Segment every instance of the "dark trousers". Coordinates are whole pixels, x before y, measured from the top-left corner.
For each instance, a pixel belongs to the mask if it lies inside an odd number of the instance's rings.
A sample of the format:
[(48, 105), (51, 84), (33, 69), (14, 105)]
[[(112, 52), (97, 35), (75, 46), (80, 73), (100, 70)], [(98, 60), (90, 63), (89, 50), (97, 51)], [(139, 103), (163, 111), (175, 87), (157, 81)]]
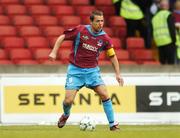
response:
[(151, 47), (150, 44), (150, 40), (148, 43), (148, 36), (147, 29), (146, 25), (147, 25), (145, 21), (146, 20), (140, 19), (142, 20), (136, 20), (124, 19), (126, 20), (127, 28), (127, 36), (130, 37), (134, 37), (136, 34), (135, 33), (137, 29), (140, 33), (140, 36), (144, 38), (145, 42), (145, 48), (149, 48)]
[(176, 53), (175, 45), (171, 43), (171, 44), (166, 45), (158, 47), (159, 53), (159, 60), (161, 64), (175, 64), (175, 55), (176, 57), (175, 51)]

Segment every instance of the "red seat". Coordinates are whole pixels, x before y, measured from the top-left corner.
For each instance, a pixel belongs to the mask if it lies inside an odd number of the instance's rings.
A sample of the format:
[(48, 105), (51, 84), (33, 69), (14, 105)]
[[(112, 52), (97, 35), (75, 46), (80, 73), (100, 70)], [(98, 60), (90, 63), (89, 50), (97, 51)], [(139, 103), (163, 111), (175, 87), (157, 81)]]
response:
[(38, 36), (40, 37), (30, 37), (26, 38), (27, 47), (31, 49), (32, 50), (39, 48), (48, 48), (49, 46), (47, 39), (44, 37)]
[(138, 64), (134, 61), (128, 60), (126, 61), (119, 61), (120, 64), (127, 65), (134, 65)]
[(112, 42), (112, 43), (114, 47), (114, 49), (121, 49), (122, 48), (122, 44), (120, 39), (115, 37), (113, 37), (111, 38)]
[(150, 65), (160, 65), (160, 62), (158, 61), (143, 61), (143, 64)]
[(65, 0), (46, 0), (46, 4), (51, 6), (58, 5), (67, 5), (68, 3), (67, 2), (69, 1)]
[(108, 25), (112, 27), (126, 27), (126, 23), (124, 19), (125, 18), (123, 18), (119, 16), (112, 16), (108, 18)]
[(28, 5), (43, 5), (44, 4), (44, 0), (23, 0), (23, 4)]
[(138, 49), (136, 48), (140, 49), (144, 49), (145, 48), (144, 39), (139, 37), (128, 37), (126, 40), (127, 49)]
[(70, 28), (78, 25), (81, 24), (81, 20), (80, 17), (76, 16), (64, 16), (60, 18), (59, 19), (59, 24), (65, 27), (65, 29), (68, 28)]
[(0, 49), (0, 60), (7, 60), (8, 59), (8, 55), (6, 51), (4, 49)]
[(19, 65), (38, 65), (39, 64), (36, 60), (30, 59), (23, 59), (22, 60), (18, 60), (14, 63), (16, 64)]
[(103, 30), (111, 37), (113, 37), (114, 36), (113, 31), (110, 27), (104, 27)]
[(8, 5), (5, 7), (5, 11), (7, 15), (11, 16), (12, 15), (26, 15), (27, 14), (26, 7), (24, 5), (20, 5), (19, 4), (15, 5)]
[(2, 5), (11, 4), (19, 4), (19, 0), (1, 0), (0, 2), (0, 6), (2, 3)]
[(112, 6), (113, 5), (112, 0), (105, 0), (107, 1), (101, 0), (95, 0), (95, 5), (98, 6), (102, 6), (103, 5), (108, 6)]
[(45, 16), (40, 16), (36, 18), (36, 23), (40, 26), (57, 26), (58, 25), (58, 21), (56, 17), (55, 16), (51, 16), (45, 15), (47, 16), (43, 15)]
[(77, 6), (75, 9), (75, 11), (76, 15), (83, 16), (90, 16), (91, 12), (95, 10), (97, 8), (94, 6)]
[(59, 6), (54, 6), (53, 11), (53, 12), (57, 17), (64, 16), (64, 15), (66, 16), (69, 15), (67, 16), (71, 15), (74, 15), (74, 10), (73, 6), (65, 5), (57, 5)]
[(63, 41), (63, 43), (61, 44), (61, 48), (70, 49), (71, 49), (72, 45), (73, 45), (73, 41), (67, 40)]
[(45, 35), (49, 37), (56, 37), (61, 35), (62, 33), (63, 35), (64, 29), (65, 28), (58, 26), (47, 26), (46, 28), (45, 26), (43, 30)]
[(43, 63), (42, 62), (49, 59), (49, 55), (51, 51), (50, 47), (49, 49), (45, 48), (40, 48), (33, 51), (33, 56), (39, 63)]
[(60, 58), (60, 62), (61, 61), (65, 64), (67, 64), (69, 62), (69, 58), (71, 51), (70, 49), (60, 49), (58, 52), (58, 57)]
[(101, 60), (107, 60), (106, 54), (103, 50), (103, 52), (101, 52), (98, 58), (99, 62)]
[(17, 48), (24, 48), (25, 44), (24, 39), (20, 37), (6, 37), (2, 39), (2, 47), (6, 49)]
[(108, 60), (99, 60), (98, 63), (99, 66), (104, 66), (111, 65), (111, 62)]
[(49, 60), (45, 60), (41, 62), (41, 64), (46, 65), (59, 65), (63, 64), (63, 62), (58, 60), (53, 61)]
[(0, 15), (0, 25), (10, 25), (10, 23), (11, 25), (10, 20), (8, 16)]
[(108, 17), (111, 16), (115, 15), (115, 10), (114, 6), (99, 6), (96, 8), (100, 10), (104, 12), (103, 13), (105, 17), (108, 16)]
[(70, 0), (70, 4), (73, 5), (77, 6), (78, 5), (89, 5), (89, 3), (90, 5), (89, 0)]
[(41, 32), (39, 28), (35, 26), (23, 26), (19, 28), (19, 32), (20, 36), (26, 37), (33, 36), (40, 36), (41, 34)]
[(0, 6), (0, 14), (4, 14), (4, 12), (2, 6)]
[(31, 16), (23, 15), (18, 15), (13, 17), (12, 18), (13, 24), (16, 26), (32, 26), (34, 23), (33, 18)]
[(29, 9), (29, 13), (34, 16), (43, 15), (50, 15), (51, 13), (50, 8), (48, 6), (44, 5), (32, 5), (34, 6), (30, 6)]
[(136, 61), (137, 63), (141, 64), (145, 61), (155, 61), (154, 54), (153, 56), (153, 51), (152, 50), (142, 49), (137, 49), (139, 50), (134, 50), (130, 51), (131, 55), (131, 59)]
[(14, 63), (12, 61), (8, 60), (0, 60), (0, 65), (13, 65)]
[(3, 25), (5, 26), (0, 26), (0, 37), (12, 36), (16, 36), (17, 35), (16, 28), (13, 26)]
[(56, 36), (54, 37), (48, 37), (49, 44), (51, 48), (53, 48), (56, 41), (58, 37)]
[(116, 52), (117, 59), (120, 61), (129, 61), (130, 60), (130, 56), (128, 51), (126, 50), (121, 49), (119, 50), (114, 51)]
[(89, 15), (85, 16), (80, 16), (81, 18), (82, 24), (86, 25), (89, 24), (90, 24), (90, 19)]
[(9, 56), (11, 60), (15, 63), (19, 60), (28, 60), (26, 59), (30, 60), (28, 59), (32, 60), (33, 59), (31, 51), (28, 49), (24, 49), (26, 48), (22, 49), (10, 49), (9, 52)]

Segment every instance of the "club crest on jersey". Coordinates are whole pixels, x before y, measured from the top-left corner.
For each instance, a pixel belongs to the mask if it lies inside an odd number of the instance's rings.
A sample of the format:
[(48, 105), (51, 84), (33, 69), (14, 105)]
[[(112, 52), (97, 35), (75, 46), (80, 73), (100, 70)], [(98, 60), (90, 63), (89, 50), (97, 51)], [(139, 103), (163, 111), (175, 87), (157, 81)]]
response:
[(90, 37), (84, 35), (82, 36), (84, 40), (88, 40), (89, 38)]
[(100, 38), (97, 43), (98, 46), (102, 46), (103, 44), (103, 42)]

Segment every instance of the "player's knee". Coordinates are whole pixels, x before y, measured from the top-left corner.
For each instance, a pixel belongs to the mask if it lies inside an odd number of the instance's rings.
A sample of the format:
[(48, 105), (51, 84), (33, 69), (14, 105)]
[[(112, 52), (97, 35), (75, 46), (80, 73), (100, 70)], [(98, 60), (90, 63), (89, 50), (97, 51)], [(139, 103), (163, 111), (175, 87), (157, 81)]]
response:
[(64, 102), (65, 104), (69, 105), (73, 104), (73, 99), (67, 98), (69, 99), (65, 99)]

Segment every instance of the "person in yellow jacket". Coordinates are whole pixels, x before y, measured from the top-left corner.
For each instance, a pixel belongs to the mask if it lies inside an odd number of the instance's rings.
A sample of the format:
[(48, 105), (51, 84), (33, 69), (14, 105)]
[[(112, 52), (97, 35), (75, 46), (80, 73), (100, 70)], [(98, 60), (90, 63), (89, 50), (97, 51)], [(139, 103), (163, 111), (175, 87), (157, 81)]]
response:
[(145, 42), (146, 49), (151, 47), (150, 42), (150, 31), (147, 26), (150, 22), (150, 18), (149, 20), (150, 14), (150, 6), (152, 2), (153, 1), (147, 0), (112, 0), (113, 3), (115, 8), (116, 14), (124, 18), (126, 22), (127, 26), (127, 37), (133, 37), (137, 36), (137, 30), (140, 34), (140, 36), (144, 38)]
[(177, 54), (176, 59), (176, 63), (179, 64), (180, 64), (180, 0), (177, 0), (175, 3), (174, 7), (173, 16), (175, 20), (176, 34), (176, 44), (177, 48), (176, 53)]
[(158, 47), (159, 55), (159, 60), (161, 64), (174, 64), (175, 62), (175, 46), (176, 38), (174, 20), (172, 14), (169, 10), (169, 1), (167, 0), (161, 0), (160, 3), (160, 9), (155, 15), (152, 19), (153, 37), (157, 47)]

